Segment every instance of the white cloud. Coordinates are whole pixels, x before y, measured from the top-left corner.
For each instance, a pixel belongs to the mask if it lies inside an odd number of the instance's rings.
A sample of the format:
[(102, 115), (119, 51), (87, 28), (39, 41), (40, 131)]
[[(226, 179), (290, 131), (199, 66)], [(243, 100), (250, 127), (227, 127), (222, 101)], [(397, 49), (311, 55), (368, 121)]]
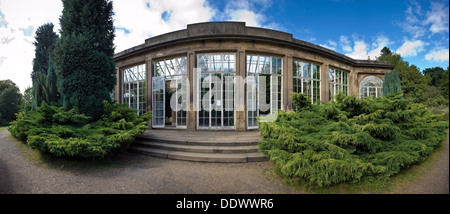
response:
[(364, 40), (358, 39), (356, 35), (354, 35), (353, 38), (355, 40), (353, 48), (350, 45), (350, 40), (345, 36), (341, 36), (340, 38), (340, 42), (342, 47), (345, 52), (347, 52), (345, 55), (355, 59), (369, 59), (374, 60), (381, 55), (381, 50), (385, 47), (392, 43), (386, 36), (382, 35), (375, 38), (373, 42), (369, 45)]
[(340, 42), (342, 49), (346, 52), (351, 52), (353, 49), (352, 50), (350, 41), (347, 36), (342, 36), (344, 35), (340, 36)]
[(354, 42), (353, 52), (345, 54), (345, 55), (350, 57), (354, 59), (366, 59), (368, 58), (367, 49), (367, 45), (364, 41), (360, 40)]
[(260, 27), (272, 29), (277, 29), (281, 30), (280, 25), (274, 22), (268, 22), (269, 19), (263, 14), (272, 4), (272, 0), (255, 1), (257, 0), (232, 0), (227, 2), (223, 12), (218, 12), (215, 17), (216, 18), (221, 20), (236, 21), (241, 21), (246, 22), (246, 26)]
[[(151, 0), (137, 0), (133, 1), (123, 0), (112, 1), (115, 14), (115, 27), (127, 29), (130, 33), (126, 34), (123, 30), (116, 30), (116, 37), (115, 41), (116, 47), (116, 52), (118, 52), (143, 43), (147, 38), (186, 28), (187, 24), (201, 22), (205, 22), (211, 20), (215, 12), (212, 8), (210, 8), (204, 0), (163, 1), (159, 0), (149, 1)], [(162, 16), (163, 13), (171, 11), (169, 19), (165, 21)], [(150, 7), (146, 7), (148, 3)]]
[(405, 40), (401, 47), (395, 51), (403, 57), (417, 56), (417, 54), (423, 51), (426, 44), (424, 41), (420, 40), (408, 41), (410, 40)]
[(440, 62), (449, 61), (449, 49), (447, 48), (442, 48), (440, 49), (436, 49), (429, 52), (429, 53), (425, 55), (425, 59), (428, 60)]
[(403, 30), (411, 35), (414, 40), (422, 37), (426, 35), (433, 34), (444, 32), (449, 32), (449, 6), (446, 7), (444, 3), (433, 1), (430, 4), (430, 9), (424, 13), (420, 4), (416, 1), (410, 1), (410, 4), (405, 12), (405, 21), (396, 23), (396, 25), (400, 26)]
[(34, 40), (35, 32), (39, 26), (50, 22), (55, 25), (54, 31), (59, 30), (59, 19), (62, 9), (62, 3), (58, 0), (42, 0), (38, 1), (20, 0), (0, 0), (0, 32), (0, 80), (10, 79), (17, 84), (22, 92), (26, 87), (31, 86), (31, 81), (32, 61), (34, 57)]
[(392, 44), (388, 38), (382, 35), (382, 36), (377, 37), (375, 41), (371, 44), (372, 50), (368, 53), (368, 57), (370, 57), (370, 59), (375, 59), (381, 55), (381, 50), (385, 47), (390, 46), (388, 45)]
[(328, 40), (327, 43), (334, 47), (338, 46), (337, 45), (337, 43), (336, 42), (332, 40)]
[(327, 40), (327, 43), (325, 44), (320, 44), (320, 46), (327, 48), (331, 50), (337, 51), (336, 50), (337, 43), (335, 41), (331, 40)]
[(264, 16), (248, 10), (242, 9), (238, 10), (233, 10), (229, 11), (230, 21), (242, 21), (246, 22), (246, 25), (249, 26), (257, 27), (261, 27), (262, 24), (261, 23), (265, 20)]
[(441, 3), (435, 2), (431, 2), (431, 11), (427, 11), (427, 17), (425, 21), (424, 19), (424, 24), (431, 24), (430, 28), (429, 29), (433, 34), (443, 32), (449, 32), (449, 6), (445, 7), (445, 5)]
[(424, 36), (426, 33), (426, 29), (423, 25), (423, 14), (421, 6), (415, 1), (411, 1), (412, 6), (410, 4), (405, 12), (405, 21), (400, 23), (397, 23), (403, 30), (404, 31), (410, 34), (411, 34), (414, 39)]

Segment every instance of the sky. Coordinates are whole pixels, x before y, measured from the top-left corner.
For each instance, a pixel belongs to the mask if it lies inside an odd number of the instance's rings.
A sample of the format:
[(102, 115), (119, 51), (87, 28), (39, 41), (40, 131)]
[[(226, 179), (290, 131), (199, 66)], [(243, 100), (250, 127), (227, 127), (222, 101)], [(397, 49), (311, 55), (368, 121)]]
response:
[[(356, 59), (376, 59), (380, 54), (381, 49), (386, 46), (403, 57), (408, 62), (417, 66), (421, 70), (437, 66), (445, 68), (449, 67), (449, 0), (443, 0), (293, 0), (164, 0), (113, 0), (116, 53), (143, 43), (148, 38), (173, 31), (185, 29), (188, 24), (212, 21), (243, 21), (249, 26), (267, 28), (291, 33), (294, 38), (317, 44)], [(32, 85), (31, 74), (35, 48), (33, 44), (36, 30), (40, 26), (51, 21), (55, 26), (55, 32), (59, 33), (60, 28), (59, 19), (63, 8), (61, 0), (0, 0), (0, 80), (10, 79), (18, 85), (22, 93), (28, 87)]]

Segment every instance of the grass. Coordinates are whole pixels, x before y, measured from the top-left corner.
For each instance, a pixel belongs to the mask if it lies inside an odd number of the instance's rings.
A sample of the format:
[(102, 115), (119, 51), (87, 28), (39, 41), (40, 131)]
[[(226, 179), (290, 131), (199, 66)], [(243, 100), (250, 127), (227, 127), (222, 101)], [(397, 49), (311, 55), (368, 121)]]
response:
[(424, 162), (413, 165), (408, 168), (402, 170), (396, 175), (395, 175), (388, 180), (376, 180), (370, 183), (361, 183), (355, 184), (345, 183), (324, 187), (311, 186), (303, 178), (293, 178), (284, 176), (281, 172), (278, 171), (274, 165), (270, 168), (265, 170), (264, 173), (269, 175), (274, 179), (281, 179), (286, 184), (296, 190), (310, 193), (323, 194), (384, 194), (394, 192), (400, 188), (414, 185), (413, 182), (419, 178), (425, 175), (433, 169), (434, 164), (441, 156), (443, 151), (447, 149), (448, 150), (449, 143), (447, 133), (447, 140), (438, 146), (435, 150)]
[(8, 126), (0, 126), (0, 130), (4, 130), (8, 128)]

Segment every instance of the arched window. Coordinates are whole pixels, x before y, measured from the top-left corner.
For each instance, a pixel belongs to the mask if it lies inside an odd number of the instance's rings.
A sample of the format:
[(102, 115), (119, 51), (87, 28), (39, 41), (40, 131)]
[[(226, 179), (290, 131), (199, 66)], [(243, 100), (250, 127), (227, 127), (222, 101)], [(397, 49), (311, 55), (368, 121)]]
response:
[(360, 97), (361, 99), (368, 96), (378, 97), (382, 96), (383, 81), (378, 77), (376, 76), (367, 76), (361, 81), (360, 88)]

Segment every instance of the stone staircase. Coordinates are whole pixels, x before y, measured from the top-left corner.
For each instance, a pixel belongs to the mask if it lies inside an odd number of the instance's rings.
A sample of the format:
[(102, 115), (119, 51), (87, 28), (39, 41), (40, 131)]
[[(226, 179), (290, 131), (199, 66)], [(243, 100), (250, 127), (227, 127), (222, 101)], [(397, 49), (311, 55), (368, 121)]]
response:
[(260, 138), (258, 133), (243, 133), (231, 131), (197, 131), (175, 130), (147, 130), (144, 134), (136, 138), (135, 142), (128, 148), (128, 151), (141, 154), (157, 157), (180, 160), (192, 161), (223, 163), (237, 163), (265, 161), (268, 159), (263, 154), (258, 152), (257, 144)]

